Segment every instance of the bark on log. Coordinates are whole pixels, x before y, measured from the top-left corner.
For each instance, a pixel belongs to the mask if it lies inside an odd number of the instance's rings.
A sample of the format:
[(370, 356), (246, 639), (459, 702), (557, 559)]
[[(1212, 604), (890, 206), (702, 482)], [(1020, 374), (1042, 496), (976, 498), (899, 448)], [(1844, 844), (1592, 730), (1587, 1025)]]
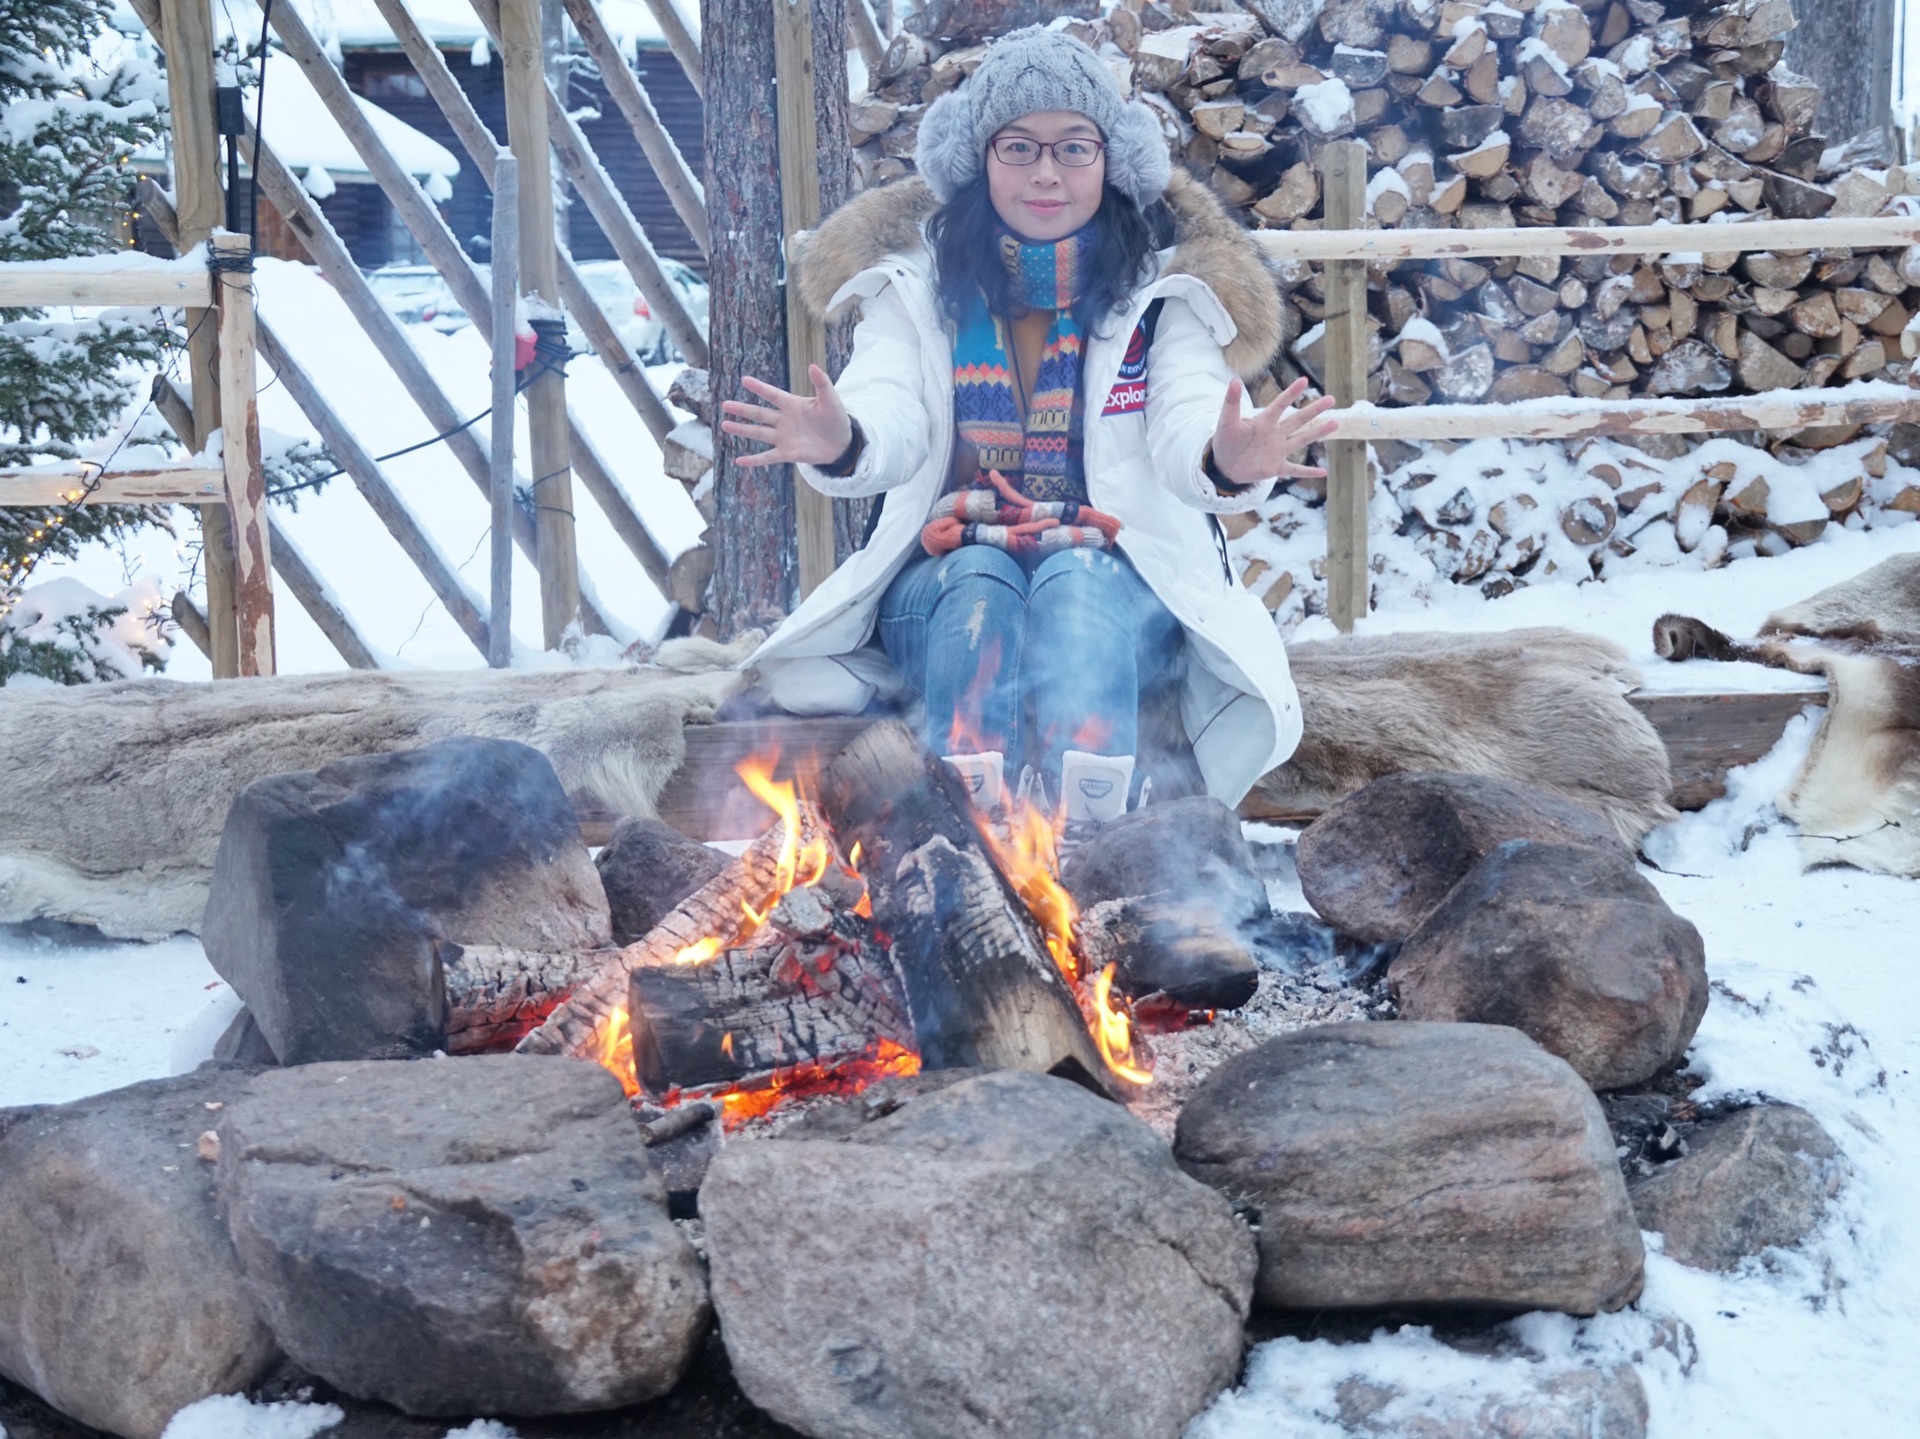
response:
[(495, 946), (464, 946), (444, 940), (434, 945), (443, 976), (449, 1054), (458, 1055), (507, 1051), (538, 1026), (587, 978), (607, 961), (604, 951), (545, 953)]
[[(733, 946), (752, 925), (742, 910), (743, 902), (762, 909), (775, 891), (777, 864), (784, 837), (778, 825), (754, 841), (734, 864), (686, 899), (640, 942), (603, 955), (572, 996), (516, 1046), (517, 1052), (598, 1057), (611, 1023), (628, 1002), (629, 973), (634, 967), (671, 963), (680, 952), (705, 941), (716, 941), (719, 948)], [(820, 831), (818, 813), (802, 805), (800, 843), (803, 848)]]
[[(747, 398), (740, 383), (744, 375), (774, 378), (786, 373), (785, 299), (774, 278), (782, 272), (782, 205), (774, 108), (768, 101), (773, 75), (774, 32), (772, 4), (702, 0), (701, 49), (704, 65), (706, 164), (705, 187), (711, 232), (726, 239), (715, 247), (708, 277), (713, 302), (709, 319), (711, 389), (719, 399)], [(797, 585), (794, 477), (788, 467), (742, 468), (735, 456), (763, 448), (715, 431), (716, 569), (710, 589), (715, 620), (724, 639), (753, 626), (772, 626), (789, 611)]]
[(1174, 1005), (1190, 1009), (1235, 1009), (1247, 1003), (1257, 991), (1259, 968), (1247, 946), (1224, 926), (1213, 906), (1132, 898), (1107, 901), (1094, 906), (1083, 915), (1078, 935), (1089, 967), (1098, 971), (1110, 963), (1116, 966), (1115, 988), (1142, 1001), (1159, 995)]
[(877, 926), (893, 938), (893, 959), (906, 993), (923, 1068), (1016, 1067), (1063, 1074), (1109, 1094), (1113, 1084), (1069, 986), (1052, 959), (1038, 926), (985, 853), (963, 794), (945, 766), (925, 751), (905, 724), (886, 720), (865, 730), (826, 771), (823, 800), (843, 845), (861, 842)]
[(637, 1077), (646, 1093), (660, 1099), (674, 1089), (737, 1084), (809, 1061), (828, 1067), (869, 1056), (882, 1038), (907, 1049), (913, 1046), (912, 1027), (884, 950), (855, 936), (816, 943), (793, 941), (730, 949), (702, 964), (646, 964), (631, 971), (629, 1012)]

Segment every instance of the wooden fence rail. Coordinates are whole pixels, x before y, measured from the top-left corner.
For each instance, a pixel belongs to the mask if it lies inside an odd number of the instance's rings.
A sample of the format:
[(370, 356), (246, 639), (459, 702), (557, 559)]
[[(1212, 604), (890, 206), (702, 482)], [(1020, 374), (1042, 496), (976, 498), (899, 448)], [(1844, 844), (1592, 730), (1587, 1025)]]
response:
[(215, 231), (207, 245), (181, 261), (144, 263), (132, 256), (98, 269), (63, 264), (0, 263), (0, 303), (22, 307), (75, 304), (180, 307), (184, 310), (212, 310), (218, 376), (212, 402), (220, 436), (220, 462), (215, 466), (198, 457), (183, 464), (116, 471), (87, 461), (0, 471), (0, 506), (42, 508), (111, 503), (138, 504), (201, 503), (220, 518), (236, 563), (222, 626), (237, 637), (237, 673), (243, 676), (271, 675), (275, 670), (271, 553), (255, 396), (255, 326), (249, 238)]
[(1317, 231), (1258, 231), (1254, 237), (1267, 257), (1279, 261), (1326, 263), (1326, 388), (1339, 402), (1328, 447), (1327, 558), (1328, 615), (1343, 633), (1368, 611), (1370, 579), (1367, 515), (1371, 486), (1363, 451), (1366, 442), (1500, 437), (1545, 440), (1617, 435), (1687, 434), (1897, 421), (1920, 415), (1920, 392), (1886, 382), (1862, 383), (1831, 391), (1773, 391), (1755, 395), (1690, 399), (1563, 399), (1380, 408), (1365, 402), (1364, 358), (1368, 342), (1364, 271), (1368, 263), (1476, 257), (1554, 257), (1611, 254), (1727, 256), (1761, 251), (1903, 247), (1920, 243), (1920, 216), (1783, 220), (1632, 227), (1368, 230), (1360, 227), (1365, 212), (1366, 148), (1355, 141), (1338, 141), (1322, 148), (1327, 227)]

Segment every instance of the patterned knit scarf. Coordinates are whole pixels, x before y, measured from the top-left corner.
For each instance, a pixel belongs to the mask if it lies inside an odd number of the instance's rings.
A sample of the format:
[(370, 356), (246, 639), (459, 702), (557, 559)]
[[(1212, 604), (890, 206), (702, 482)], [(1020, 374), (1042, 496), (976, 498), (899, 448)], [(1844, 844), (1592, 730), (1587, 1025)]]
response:
[(1120, 523), (1086, 505), (1084, 475), (1079, 472), (1076, 442), (1083, 422), (1080, 392), (1082, 337), (1070, 310), (1081, 294), (1094, 235), (1087, 227), (1056, 243), (1027, 244), (997, 225), (996, 244), (1026, 306), (1055, 313), (1031, 387), (1024, 427), (1015, 382), (1011, 328), (977, 294), (956, 338), (954, 369), (955, 414), (959, 437), (977, 451), (978, 472), (970, 487), (942, 496), (922, 534), (923, 547), (937, 555), (967, 543), (986, 543), (1022, 553), (1041, 553), (1067, 547), (1108, 547)]

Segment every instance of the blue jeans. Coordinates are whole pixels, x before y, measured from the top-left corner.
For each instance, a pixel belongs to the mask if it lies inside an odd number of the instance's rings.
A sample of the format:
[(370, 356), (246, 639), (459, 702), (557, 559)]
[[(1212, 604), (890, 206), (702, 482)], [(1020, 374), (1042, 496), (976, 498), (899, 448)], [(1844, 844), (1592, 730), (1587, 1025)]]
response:
[(1179, 650), (1182, 628), (1125, 559), (1110, 551), (1078, 549), (1052, 554), (1029, 569), (1006, 551), (976, 543), (942, 556), (920, 556), (909, 563), (882, 596), (878, 636), (896, 670), (925, 700), (924, 742), (936, 754), (1000, 751), (1007, 756), (1010, 781), (1022, 758), (1023, 708), (1030, 702), (1037, 741), (1027, 758), (1056, 784), (1068, 748), (1115, 756), (1137, 753), (1140, 690), (1165, 673)]

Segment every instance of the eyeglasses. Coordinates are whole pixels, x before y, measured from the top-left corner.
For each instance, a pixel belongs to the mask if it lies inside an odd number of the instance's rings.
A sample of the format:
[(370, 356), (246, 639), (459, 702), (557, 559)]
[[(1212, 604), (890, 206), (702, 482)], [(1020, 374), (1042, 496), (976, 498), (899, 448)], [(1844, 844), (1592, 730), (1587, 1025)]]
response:
[(1017, 167), (1029, 166), (1038, 162), (1043, 152), (1051, 152), (1056, 164), (1063, 167), (1080, 168), (1095, 164), (1104, 149), (1104, 142), (1075, 138), (1052, 142), (1040, 142), (1027, 138), (1010, 136), (997, 138), (990, 142), (990, 151), (1002, 164)]

